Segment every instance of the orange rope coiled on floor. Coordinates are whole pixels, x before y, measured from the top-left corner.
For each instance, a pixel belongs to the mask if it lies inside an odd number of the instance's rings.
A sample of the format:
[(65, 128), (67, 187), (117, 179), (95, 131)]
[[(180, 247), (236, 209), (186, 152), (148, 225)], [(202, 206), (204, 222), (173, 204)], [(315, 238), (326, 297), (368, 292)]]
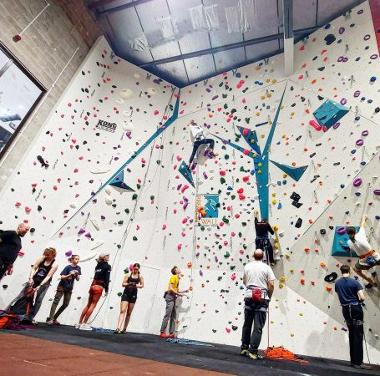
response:
[(308, 364), (309, 362), (300, 358), (296, 355), (290, 351), (281, 346), (279, 347), (268, 347), (265, 351), (265, 358), (269, 359), (278, 360), (286, 360), (293, 361), (304, 364)]

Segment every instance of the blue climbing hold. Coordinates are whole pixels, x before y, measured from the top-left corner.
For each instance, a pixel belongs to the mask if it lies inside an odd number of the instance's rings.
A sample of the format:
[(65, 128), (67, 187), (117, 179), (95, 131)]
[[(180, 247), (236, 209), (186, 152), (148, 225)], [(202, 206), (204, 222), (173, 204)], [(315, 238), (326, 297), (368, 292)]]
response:
[(119, 174), (114, 177), (109, 184), (110, 185), (115, 187), (120, 188), (127, 191), (133, 192), (135, 191), (124, 182), (124, 171), (122, 170)]
[(271, 161), (272, 163), (279, 168), (293, 179), (294, 180), (298, 182), (306, 170), (308, 166), (294, 167), (282, 164), (279, 163), (272, 160)]
[(191, 171), (187, 165), (184, 161), (182, 161), (180, 166), (179, 167), (179, 171), (184, 178), (194, 187), (195, 187), (193, 180), (192, 174)]

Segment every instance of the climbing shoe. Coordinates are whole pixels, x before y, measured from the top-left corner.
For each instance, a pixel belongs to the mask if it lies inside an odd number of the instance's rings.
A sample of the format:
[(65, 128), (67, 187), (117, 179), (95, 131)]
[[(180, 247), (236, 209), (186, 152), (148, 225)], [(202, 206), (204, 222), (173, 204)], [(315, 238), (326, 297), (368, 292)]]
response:
[(248, 356), (249, 352), (247, 349), (242, 349), (240, 353), (241, 356)]

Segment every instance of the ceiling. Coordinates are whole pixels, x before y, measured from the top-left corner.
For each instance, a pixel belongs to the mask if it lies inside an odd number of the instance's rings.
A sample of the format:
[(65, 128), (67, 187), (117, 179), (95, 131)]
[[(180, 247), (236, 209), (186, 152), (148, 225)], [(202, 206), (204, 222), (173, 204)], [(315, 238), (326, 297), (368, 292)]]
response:
[[(116, 54), (122, 58), (180, 87), (211, 77), (221, 72), (242, 66), (279, 53), (283, 48), (283, 17), (282, 8), (283, 0), (87, 0), (87, 6), (104, 32)], [(293, 0), (293, 22), (294, 38), (298, 41), (325, 24), (362, 2), (364, 0)]]

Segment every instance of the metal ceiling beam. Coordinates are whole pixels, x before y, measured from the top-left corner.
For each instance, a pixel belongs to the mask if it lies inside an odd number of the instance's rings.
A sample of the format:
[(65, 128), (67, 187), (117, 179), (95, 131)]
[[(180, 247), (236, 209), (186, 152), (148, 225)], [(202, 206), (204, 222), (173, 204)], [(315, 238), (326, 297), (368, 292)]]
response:
[(289, 76), (293, 73), (294, 69), (294, 44), (293, 21), (293, 0), (282, 0), (283, 16), (284, 38), (284, 70), (285, 76)]
[[(283, 33), (280, 33), (267, 36), (238, 42), (225, 45), (219, 47), (215, 47), (189, 53), (174, 56), (139, 65), (139, 67), (145, 68), (151, 66), (169, 63), (181, 60), (188, 59), (205, 55), (212, 54), (241, 47), (253, 45), (275, 40), (283, 38)], [(302, 29), (295, 31), (297, 35), (309, 33), (319, 29), (319, 27), (311, 27), (313, 28)]]
[(96, 2), (88, 5), (89, 9), (93, 10), (97, 17), (110, 13), (121, 11), (127, 9), (146, 3), (153, 1), (154, 0), (135, 0), (131, 2), (120, 5), (106, 9), (101, 9), (100, 11), (99, 7), (100, 7), (110, 4), (116, 0), (99, 0)]

